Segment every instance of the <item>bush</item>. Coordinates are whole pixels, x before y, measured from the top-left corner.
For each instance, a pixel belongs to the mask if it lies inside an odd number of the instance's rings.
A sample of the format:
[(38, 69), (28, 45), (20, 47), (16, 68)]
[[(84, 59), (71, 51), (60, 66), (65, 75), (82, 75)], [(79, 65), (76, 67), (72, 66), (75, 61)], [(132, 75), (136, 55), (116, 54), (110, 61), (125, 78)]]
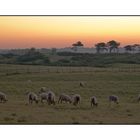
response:
[(10, 54), (0, 55), (0, 63), (3, 64), (24, 64), (39, 65), (43, 65), (62, 66), (85, 66), (104, 67), (108, 67), (114, 64), (120, 63), (123, 64), (140, 64), (140, 55), (138, 54), (97, 54), (79, 53), (63, 52), (55, 54), (53, 54), (54, 57), (54, 55), (58, 56), (58, 55), (62, 57), (62, 59), (58, 59), (54, 61), (50, 61), (52, 54), (51, 54), (48, 56), (39, 52), (34, 49), (31, 49), (29, 52), (23, 55), (16, 55)]

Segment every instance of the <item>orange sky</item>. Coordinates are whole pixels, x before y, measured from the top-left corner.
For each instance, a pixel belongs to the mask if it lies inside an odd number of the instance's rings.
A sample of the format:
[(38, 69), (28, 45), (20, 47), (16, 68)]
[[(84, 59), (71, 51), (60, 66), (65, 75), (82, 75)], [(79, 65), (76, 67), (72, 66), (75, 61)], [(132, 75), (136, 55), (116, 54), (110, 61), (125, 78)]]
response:
[(132, 17), (126, 16), (74, 16), (0, 16), (0, 48), (25, 48), (32, 47), (45, 48), (57, 47), (55, 48), (62, 47), (68, 47), (75, 42), (80, 41), (87, 47), (93, 47), (95, 43), (100, 42), (106, 42), (111, 40), (115, 40), (121, 42), (121, 46), (128, 44), (140, 43), (140, 16), (130, 16)]

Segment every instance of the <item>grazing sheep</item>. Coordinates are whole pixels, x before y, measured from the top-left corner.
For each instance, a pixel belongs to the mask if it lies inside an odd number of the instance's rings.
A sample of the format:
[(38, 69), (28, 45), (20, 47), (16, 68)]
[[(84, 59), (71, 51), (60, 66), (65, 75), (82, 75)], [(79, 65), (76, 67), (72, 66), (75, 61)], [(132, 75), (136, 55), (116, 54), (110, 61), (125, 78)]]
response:
[(68, 103), (72, 103), (72, 99), (69, 95), (63, 94), (62, 93), (59, 97), (58, 103), (62, 103), (63, 101), (67, 103), (68, 101)]
[(80, 82), (80, 87), (85, 87), (85, 83), (84, 82)]
[(73, 97), (73, 105), (77, 106), (80, 102), (81, 100), (81, 96), (79, 94), (75, 94)]
[(33, 102), (33, 101), (37, 104), (39, 102), (38, 97), (35, 93), (31, 92), (27, 92), (28, 96), (29, 104), (32, 104)]
[(41, 87), (40, 92), (46, 92), (46, 87)]
[(119, 100), (118, 96), (113, 95), (109, 96), (109, 98), (110, 105), (112, 101), (113, 102), (117, 104), (119, 104)]
[(4, 102), (8, 101), (5, 93), (1, 92), (0, 93), (0, 103), (6, 103)]
[(44, 92), (40, 93), (39, 95), (41, 99), (41, 102), (42, 104), (45, 99), (47, 103), (48, 99), (48, 93)]
[(97, 98), (94, 96), (93, 95), (90, 99), (91, 106), (98, 106)]
[(48, 105), (52, 105), (51, 104), (55, 105), (55, 95), (52, 91), (48, 91), (47, 95), (48, 93), (47, 102), (48, 100)]

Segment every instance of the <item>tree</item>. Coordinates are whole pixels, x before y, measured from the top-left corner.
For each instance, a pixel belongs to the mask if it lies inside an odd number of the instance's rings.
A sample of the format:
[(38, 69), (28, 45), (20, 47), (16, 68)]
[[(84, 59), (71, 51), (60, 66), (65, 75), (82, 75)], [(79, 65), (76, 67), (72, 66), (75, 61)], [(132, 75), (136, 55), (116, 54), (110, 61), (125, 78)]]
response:
[(129, 52), (133, 52), (134, 53), (136, 49), (137, 46), (139, 49), (140, 45), (139, 44), (135, 44), (133, 45), (127, 45), (124, 47), (127, 53)]
[(29, 49), (28, 54), (33, 54), (37, 52), (35, 48), (33, 47)]
[(138, 53), (140, 53), (140, 45), (136, 47), (138, 47)]
[(103, 52), (105, 49), (107, 52), (106, 44), (103, 42), (95, 44), (96, 49), (97, 53)]
[(75, 52), (79, 49), (76, 47), (80, 47), (84, 46), (81, 41), (79, 41), (71, 45), (74, 46), (70, 49), (73, 49)]
[(134, 44), (133, 47), (133, 54), (136, 49), (137, 48), (138, 48), (138, 52), (140, 52), (140, 44)]
[(120, 44), (120, 43), (113, 40), (112, 40), (108, 42), (107, 41), (107, 45), (109, 49), (110, 54), (113, 50), (114, 52), (117, 51), (118, 53), (118, 47)]
[(124, 46), (124, 48), (127, 53), (132, 51), (132, 45), (128, 45)]

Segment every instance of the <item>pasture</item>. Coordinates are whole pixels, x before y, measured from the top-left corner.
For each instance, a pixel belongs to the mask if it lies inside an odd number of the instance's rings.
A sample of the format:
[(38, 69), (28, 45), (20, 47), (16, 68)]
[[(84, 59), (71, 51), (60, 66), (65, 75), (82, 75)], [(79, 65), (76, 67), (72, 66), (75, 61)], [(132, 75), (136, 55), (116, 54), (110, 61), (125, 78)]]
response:
[[(8, 98), (8, 102), (4, 104), (0, 104), (0, 124), (140, 124), (140, 104), (136, 102), (137, 97), (140, 92), (140, 65), (115, 65), (109, 68), (72, 67), (58, 67), (36, 66), (12, 65), (0, 65), (0, 91), (6, 93)], [(58, 104), (49, 106), (45, 103), (41, 104), (42, 103), (29, 105), (28, 102), (27, 97), (25, 94), (26, 90), (33, 91), (37, 93), (41, 87), (46, 87), (54, 92), (58, 98), (61, 93), (71, 94), (73, 93), (81, 95), (82, 99), (81, 104), (76, 107), (71, 104)], [(113, 94), (119, 96), (120, 104), (118, 105), (113, 104), (109, 108), (108, 96)], [(90, 106), (89, 98), (94, 95), (98, 98), (99, 106), (96, 108)], [(86, 83), (86, 87), (79, 87), (80, 80)], [(30, 80), (33, 82), (28, 82)]]

